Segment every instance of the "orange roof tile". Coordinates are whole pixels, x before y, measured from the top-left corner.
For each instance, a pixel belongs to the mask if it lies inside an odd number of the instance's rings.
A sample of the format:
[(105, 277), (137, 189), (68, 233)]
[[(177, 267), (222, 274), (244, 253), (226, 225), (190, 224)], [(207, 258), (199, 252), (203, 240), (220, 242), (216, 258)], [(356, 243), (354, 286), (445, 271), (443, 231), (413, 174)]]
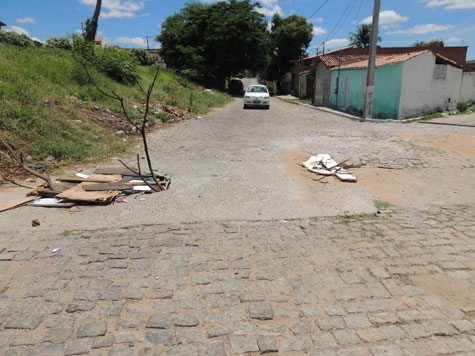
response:
[[(381, 55), (377, 55), (376, 60), (376, 67), (381, 67), (385, 65), (398, 63), (404, 61), (406, 61), (410, 59), (420, 55), (424, 53), (430, 52), (430, 50), (423, 50), (414, 52), (399, 54)], [(340, 66), (339, 69), (366, 69), (368, 66), (368, 55), (364, 60)], [(338, 68), (334, 68), (331, 70), (337, 70)]]

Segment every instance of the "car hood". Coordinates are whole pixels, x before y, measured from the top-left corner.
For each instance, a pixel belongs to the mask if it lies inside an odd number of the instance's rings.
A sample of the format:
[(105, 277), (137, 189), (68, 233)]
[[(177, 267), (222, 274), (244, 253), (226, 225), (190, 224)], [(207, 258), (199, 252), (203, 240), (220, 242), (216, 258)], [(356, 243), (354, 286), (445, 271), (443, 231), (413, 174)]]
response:
[(260, 98), (269, 97), (269, 94), (267, 93), (245, 93), (245, 96), (247, 96), (255, 98)]

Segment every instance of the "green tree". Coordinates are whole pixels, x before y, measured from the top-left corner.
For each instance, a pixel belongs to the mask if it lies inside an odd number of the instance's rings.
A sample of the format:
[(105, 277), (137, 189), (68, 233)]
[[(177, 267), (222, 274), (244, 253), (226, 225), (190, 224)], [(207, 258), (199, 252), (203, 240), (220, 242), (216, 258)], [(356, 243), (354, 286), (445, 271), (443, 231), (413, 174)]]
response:
[[(362, 24), (357, 27), (357, 31), (355, 32), (350, 32), (349, 34), (349, 38), (351, 42), (351, 46), (352, 45), (356, 47), (361, 48), (369, 47), (371, 42), (371, 30), (372, 26), (369, 24)], [(381, 37), (378, 36), (378, 42), (381, 42)]]
[(270, 37), (267, 31), (264, 16), (256, 11), (259, 5), (246, 1), (228, 0), (213, 4), (189, 3), (179, 12), (167, 18), (163, 24), (161, 34), (155, 39), (161, 43), (160, 54), (166, 63), (168, 67), (187, 72), (194, 75), (199, 79), (213, 82), (223, 88), (226, 80), (246, 69), (259, 70), (267, 66), (269, 59), (269, 49)]
[(276, 13), (272, 20), (271, 34), (273, 50), (274, 55), (271, 63), (267, 70), (267, 78), (271, 80), (276, 80), (279, 86), (281, 77), (289, 71), (292, 65), (292, 61), (303, 58), (308, 55), (306, 51), (313, 37), (313, 27), (304, 17), (296, 15), (292, 15), (286, 18), (282, 18)]
[(72, 45), (70, 41), (66, 38), (62, 37), (52, 37), (46, 41), (46, 47), (54, 48), (58, 48), (68, 50), (72, 49)]
[(427, 42), (423, 41), (416, 41), (413, 45), (412, 43), (412, 47), (444, 47), (444, 41), (441, 39), (434, 39)]

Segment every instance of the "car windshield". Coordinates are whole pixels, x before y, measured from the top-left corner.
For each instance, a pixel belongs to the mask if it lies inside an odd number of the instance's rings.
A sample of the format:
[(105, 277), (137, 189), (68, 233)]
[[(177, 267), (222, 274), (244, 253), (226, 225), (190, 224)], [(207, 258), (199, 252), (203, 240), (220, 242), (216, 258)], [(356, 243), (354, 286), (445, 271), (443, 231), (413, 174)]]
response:
[(247, 90), (248, 93), (268, 93), (267, 88), (262, 86), (250, 86)]

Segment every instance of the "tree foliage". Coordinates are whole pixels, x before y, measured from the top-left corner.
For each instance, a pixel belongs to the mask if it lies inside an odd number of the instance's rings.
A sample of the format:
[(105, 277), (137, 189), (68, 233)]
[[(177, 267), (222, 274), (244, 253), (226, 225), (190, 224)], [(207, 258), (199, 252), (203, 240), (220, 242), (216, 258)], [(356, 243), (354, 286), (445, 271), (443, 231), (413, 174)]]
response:
[(46, 47), (54, 48), (58, 48), (68, 50), (72, 49), (72, 45), (68, 38), (62, 37), (52, 37), (46, 41)]
[(186, 71), (200, 79), (208, 80), (223, 87), (226, 79), (246, 69), (255, 70), (260, 70), (266, 67), (269, 61), (270, 38), (263, 15), (256, 11), (259, 5), (246, 1), (229, 0), (211, 4), (189, 3), (179, 12), (167, 18), (162, 25), (161, 34), (156, 38), (161, 44), (160, 54), (170, 68)]
[(31, 38), (24, 34), (19, 34), (15, 32), (9, 31), (0, 31), (0, 43), (3, 43), (17, 46), (22, 47), (31, 47), (35, 46), (40, 47), (42, 46), (42, 43), (37, 41), (32, 40)]
[(444, 47), (444, 41), (441, 39), (434, 39), (426, 42), (424, 41), (416, 41), (413, 45), (412, 43), (412, 47)]
[[(372, 27), (371, 24), (362, 24), (357, 27), (357, 31), (355, 32), (350, 32), (349, 34), (349, 38), (351, 42), (350, 44), (355, 47), (362, 48), (369, 47), (371, 43), (371, 31)], [(381, 37), (378, 36), (378, 42), (381, 42)]]
[(267, 74), (268, 79), (280, 81), (281, 77), (291, 69), (292, 61), (303, 58), (308, 55), (306, 51), (313, 37), (313, 27), (304, 17), (296, 15), (292, 15), (286, 18), (282, 18), (277, 14), (275, 14), (272, 21), (271, 33), (273, 53), (271, 65), (268, 67)]
[(155, 63), (156, 63), (156, 58), (145, 50), (143, 49), (135, 49), (135, 48), (131, 50), (131, 52), (136, 58), (140, 65), (145, 66), (151, 65)]

